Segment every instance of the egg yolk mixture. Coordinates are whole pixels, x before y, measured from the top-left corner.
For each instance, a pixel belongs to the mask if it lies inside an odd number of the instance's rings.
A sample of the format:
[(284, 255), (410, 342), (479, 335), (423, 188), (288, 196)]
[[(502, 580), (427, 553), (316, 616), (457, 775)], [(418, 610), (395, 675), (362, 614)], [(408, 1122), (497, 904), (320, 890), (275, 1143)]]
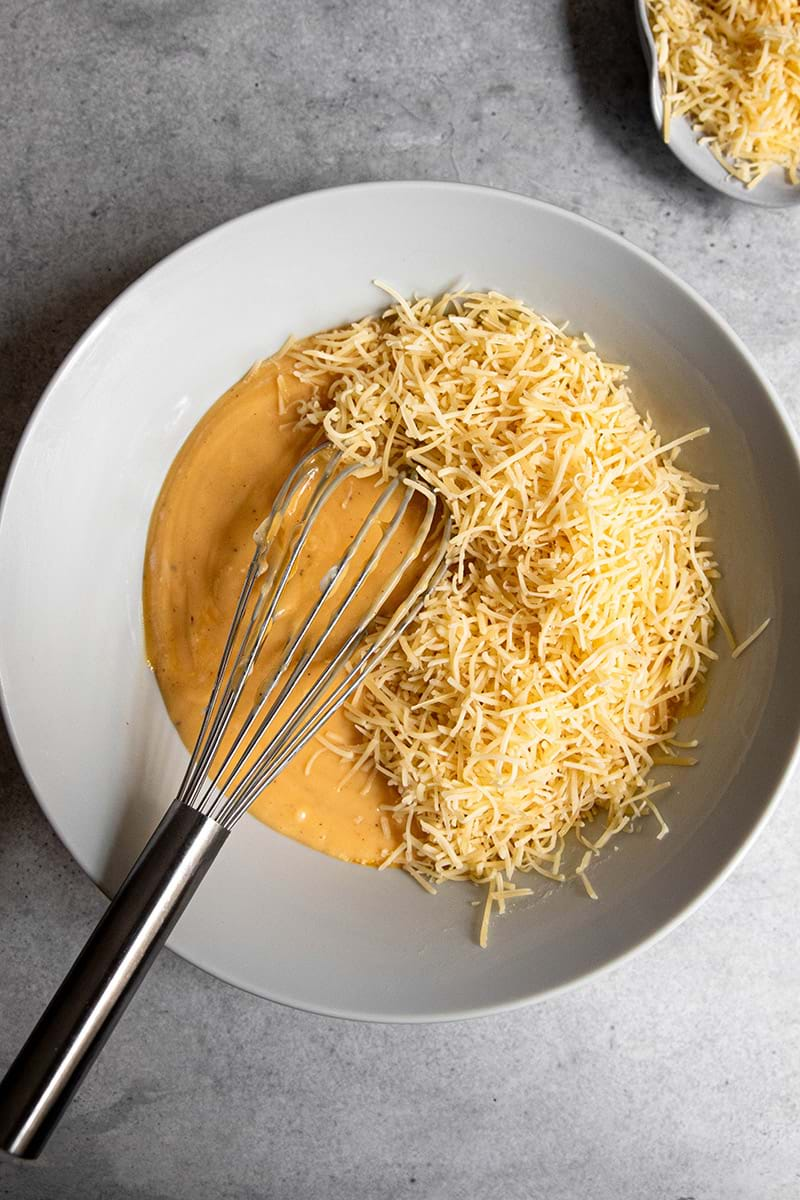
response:
[[(146, 549), (143, 598), (147, 654), (169, 715), (189, 751), (198, 735), (239, 593), (254, 551), (253, 534), (266, 515), (282, 483), (309, 444), (310, 434), (297, 426), (296, 406), (311, 390), (293, 375), (289, 358), (261, 361), (213, 405), (188, 437), (170, 469), (153, 512)], [(374, 865), (396, 846), (401, 831), (381, 813), (381, 806), (397, 802), (391, 786), (369, 766), (354, 771), (356, 733), (341, 710), (326, 724), (321, 739), (313, 739), (253, 804), (251, 813), (279, 832), (343, 860)], [(344, 545), (354, 536), (374, 498), (374, 483), (356, 478), (343, 503), (328, 505), (315, 526), (306, 548), (309, 558), (332, 543)], [(316, 595), (314, 581), (294, 580), (285, 621), (310, 608)], [(243, 703), (254, 697), (257, 680), (252, 679)]]

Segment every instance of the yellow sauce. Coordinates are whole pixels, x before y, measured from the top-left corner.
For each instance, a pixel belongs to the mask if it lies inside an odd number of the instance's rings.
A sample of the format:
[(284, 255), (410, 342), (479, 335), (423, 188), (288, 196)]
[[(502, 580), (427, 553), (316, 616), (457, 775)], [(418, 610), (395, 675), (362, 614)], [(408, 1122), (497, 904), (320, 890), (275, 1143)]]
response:
[[(309, 390), (292, 375), (288, 359), (262, 361), (218, 401), (191, 432), (169, 471), (152, 516), (145, 558), (143, 597), (147, 653), (171, 719), (188, 749), (195, 744), (241, 586), (254, 550), (252, 535), (267, 513), (279, 487), (308, 444), (308, 433), (298, 430), (293, 413), (298, 400)], [(378, 773), (351, 772), (352, 763), (312, 741), (254, 803), (251, 812), (274, 829), (316, 849), (345, 860), (374, 865), (398, 843), (400, 833), (392, 821), (382, 820), (381, 806), (396, 802), (396, 794)], [(347, 504), (327, 514), (308, 547), (309, 557), (327, 543), (352, 537), (374, 496), (374, 485), (357, 479)], [(341, 710), (326, 724), (325, 735), (350, 748), (356, 743), (356, 733)], [(298, 611), (311, 605), (314, 583), (303, 592), (302, 579), (291, 597)]]

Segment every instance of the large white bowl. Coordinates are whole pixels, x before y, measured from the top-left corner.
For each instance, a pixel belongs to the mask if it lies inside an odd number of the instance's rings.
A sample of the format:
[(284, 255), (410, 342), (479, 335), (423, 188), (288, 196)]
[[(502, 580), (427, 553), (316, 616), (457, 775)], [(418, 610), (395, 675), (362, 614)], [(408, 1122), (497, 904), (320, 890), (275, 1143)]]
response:
[(459, 281), (520, 296), (546, 314), (592, 334), (605, 357), (630, 362), (636, 394), (667, 438), (708, 423), (713, 435), (686, 448), (683, 461), (722, 486), (712, 499), (713, 526), (725, 575), (719, 595), (740, 637), (770, 614), (773, 622), (756, 646), (735, 663), (723, 652), (703, 712), (686, 724), (703, 742), (699, 766), (682, 772), (663, 807), (672, 834), (658, 842), (652, 820), (592, 870), (600, 901), (591, 903), (577, 884), (539, 894), (494, 923), (488, 951), (476, 948), (476, 891), (452, 884), (430, 898), (400, 872), (383, 873), (340, 863), (283, 838), (248, 816), (239, 826), (169, 942), (176, 951), (220, 977), (266, 997), (318, 1012), (374, 1019), (423, 1020), (472, 1015), (521, 1004), (577, 982), (630, 954), (676, 924), (727, 874), (763, 823), (794, 759), (800, 722), (800, 574), (795, 551), (800, 494), (797, 448), (777, 398), (740, 341), (701, 299), (650, 257), (594, 223), (519, 196), (453, 184), (392, 183), (365, 185), (312, 194), (256, 211), (207, 234), (167, 259), (124, 293), (90, 329), (57, 372), (29, 425), (8, 480), (0, 521), (0, 676), (7, 723), (33, 791), (70, 852), (107, 892), (115, 887), (173, 794), (186, 758), (144, 658), (140, 593), (143, 553), (150, 512), (172, 457), (201, 414), (254, 360), (275, 350), (289, 332), (302, 334), (352, 319), (384, 303), (370, 281), (379, 277), (405, 293), (435, 293)]

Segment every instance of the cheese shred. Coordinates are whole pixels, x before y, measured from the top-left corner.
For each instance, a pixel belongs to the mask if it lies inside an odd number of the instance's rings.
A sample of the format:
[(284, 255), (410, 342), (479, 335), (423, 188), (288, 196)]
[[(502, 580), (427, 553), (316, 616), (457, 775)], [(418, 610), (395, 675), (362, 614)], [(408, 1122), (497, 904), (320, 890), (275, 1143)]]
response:
[(702, 141), (725, 169), (748, 188), (755, 187), (774, 166), (782, 169), (791, 185), (800, 184), (800, 3), (796, 0), (648, 0), (648, 14), (656, 48), (657, 63), (662, 85), (664, 141), (669, 142), (671, 125), (676, 117), (686, 115)]
[[(668, 744), (683, 706), (707, 672), (715, 623), (712, 587), (718, 572), (705, 526), (707, 485), (676, 465), (681, 445), (705, 429), (662, 443), (649, 418), (636, 411), (627, 388), (625, 367), (604, 362), (586, 338), (572, 336), (522, 304), (496, 293), (472, 293), (409, 302), (401, 298), (381, 316), (315, 336), (293, 348), (295, 373), (314, 388), (301, 417), (307, 425), (320, 426), (349, 461), (380, 461), (385, 477), (412, 466), (420, 484), (441, 494), (454, 523), (448, 572), (414, 623), (364, 682), (347, 711), (364, 742), (352, 759), (373, 764), (397, 790), (393, 815), (404, 841), (390, 856), (429, 891), (441, 879), (466, 878), (488, 886), (479, 939), (485, 944), (492, 910), (525, 893), (510, 882), (514, 872), (533, 870), (553, 881), (565, 878), (561, 854), (570, 831), (591, 848), (575, 874), (594, 898), (585, 866), (601, 844), (650, 812), (667, 829), (650, 796), (667, 785), (646, 785), (647, 775), (659, 753), (678, 763)], [(580, 831), (600, 813), (607, 833), (592, 845)]]
[(771, 622), (771, 618), (767, 618), (756, 628), (757, 629), (732, 650), (732, 658), (737, 659), (763, 634)]

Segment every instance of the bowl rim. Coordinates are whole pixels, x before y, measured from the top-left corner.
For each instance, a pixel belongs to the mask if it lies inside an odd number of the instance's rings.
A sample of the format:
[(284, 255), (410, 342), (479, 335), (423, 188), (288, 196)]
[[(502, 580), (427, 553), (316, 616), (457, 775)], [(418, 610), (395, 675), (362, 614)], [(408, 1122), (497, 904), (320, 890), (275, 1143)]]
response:
[[(18, 467), (52, 394), (77, 357), (101, 334), (105, 324), (139, 284), (167, 268), (174, 258), (190, 253), (197, 245), (219, 238), (231, 227), (269, 209), (314, 203), (320, 195), (404, 190), (439, 191), (496, 196), (535, 210), (544, 210), (597, 233), (663, 277), (693, 303), (742, 356), (766, 394), (794, 456), (795, 469), (800, 480), (800, 437), (774, 387), (736, 331), (698, 292), (652, 254), (600, 223), (557, 204), (505, 189), (445, 180), (364, 181), (319, 189), (284, 198), (237, 215), (180, 245), (134, 280), (93, 320), (55, 371), (31, 413), (13, 455), (0, 497), (0, 538), (2, 542), (7, 507)], [(469, 1007), (445, 1013), (377, 1015), (316, 1004), (308, 1008), (278, 996), (267, 997), (238, 979), (218, 971), (175, 949), (177, 955), (207, 974), (258, 997), (323, 1016), (379, 1023), (419, 1024), (438, 1023), (489, 1016), (520, 1009), (572, 990), (622, 965), (661, 940), (686, 920), (734, 871), (774, 813), (788, 783), (800, 763), (800, 729), (799, 725), (779, 778), (734, 852), (672, 917), (631, 946), (567, 980), (526, 997)], [(19, 767), (35, 800), (65, 849), (97, 887), (108, 897), (60, 820), (50, 813), (46, 802), (36, 789), (17, 734), (3, 680), (0, 675), (0, 708)]]

